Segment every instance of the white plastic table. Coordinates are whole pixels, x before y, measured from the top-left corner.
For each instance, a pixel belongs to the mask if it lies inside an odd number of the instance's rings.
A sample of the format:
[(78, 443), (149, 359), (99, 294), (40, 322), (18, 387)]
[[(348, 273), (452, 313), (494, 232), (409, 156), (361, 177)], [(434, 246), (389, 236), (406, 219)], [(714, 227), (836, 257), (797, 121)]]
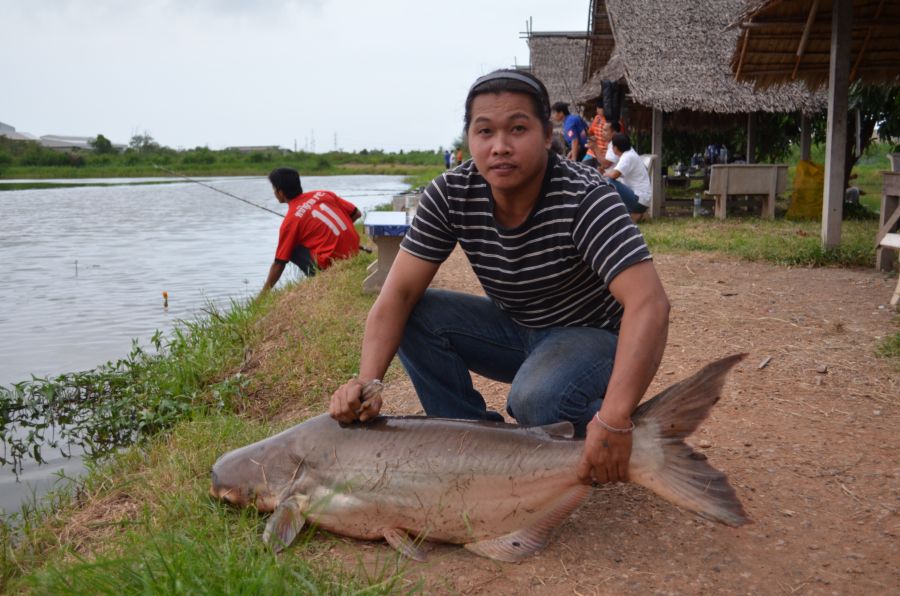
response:
[(377, 247), (377, 260), (368, 266), (368, 275), (363, 284), (363, 291), (368, 292), (379, 292), (399, 250), (400, 242), (409, 228), (407, 213), (398, 211), (374, 211), (366, 214), (364, 221), (364, 230)]

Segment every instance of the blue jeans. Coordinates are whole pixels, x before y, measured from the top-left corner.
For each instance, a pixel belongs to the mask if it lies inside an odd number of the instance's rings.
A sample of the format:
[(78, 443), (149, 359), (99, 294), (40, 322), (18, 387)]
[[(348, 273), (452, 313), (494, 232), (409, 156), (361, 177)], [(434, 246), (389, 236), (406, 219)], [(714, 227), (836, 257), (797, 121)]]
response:
[(618, 179), (608, 178), (609, 182), (615, 189), (625, 204), (627, 209), (628, 213), (642, 213), (646, 211), (647, 207), (641, 204), (633, 190)]
[(557, 327), (534, 329), (518, 325), (487, 298), (442, 290), (428, 289), (414, 309), (406, 326), (398, 355), (412, 381), (426, 413), (430, 416), (470, 419), (503, 420), (497, 412), (488, 411), (483, 397), (473, 386), (470, 370), (491, 379), (512, 384), (507, 399), (507, 411), (520, 425), (533, 426), (566, 420), (574, 423), (577, 433), (583, 435), (587, 424), (601, 405), (612, 370), (618, 336), (610, 331), (589, 327)]

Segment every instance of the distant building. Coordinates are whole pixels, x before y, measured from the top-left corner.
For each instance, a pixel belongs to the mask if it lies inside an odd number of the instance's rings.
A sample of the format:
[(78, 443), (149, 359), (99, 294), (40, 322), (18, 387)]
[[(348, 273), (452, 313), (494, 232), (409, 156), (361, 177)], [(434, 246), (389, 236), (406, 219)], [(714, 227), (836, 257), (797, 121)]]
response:
[[(42, 135), (39, 140), (42, 147), (58, 151), (78, 151), (82, 150), (87, 151), (95, 150), (91, 143), (96, 137), (57, 135)], [(126, 146), (122, 144), (112, 143), (112, 147), (118, 151), (123, 150)]]
[(226, 147), (225, 151), (236, 151), (242, 153), (251, 153), (273, 151), (281, 153), (285, 153), (287, 150), (277, 146), (234, 146)]
[(12, 140), (27, 141), (38, 141), (35, 136), (28, 133), (20, 132), (16, 131), (15, 127), (2, 122), (0, 122), (0, 136), (2, 136)]
[(78, 150), (92, 150), (93, 148), (90, 143), (95, 137), (72, 136), (58, 135), (42, 135), (40, 138), (40, 143), (43, 147), (55, 150), (63, 151)]

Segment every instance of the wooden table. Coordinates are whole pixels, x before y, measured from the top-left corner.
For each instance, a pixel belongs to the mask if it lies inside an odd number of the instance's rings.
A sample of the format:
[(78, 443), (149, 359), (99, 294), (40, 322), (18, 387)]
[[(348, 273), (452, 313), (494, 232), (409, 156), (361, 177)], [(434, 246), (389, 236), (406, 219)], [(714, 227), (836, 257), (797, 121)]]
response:
[(706, 194), (715, 196), (715, 215), (720, 219), (726, 219), (728, 197), (746, 195), (750, 196), (759, 195), (763, 197), (761, 212), (761, 216), (765, 218), (774, 218), (776, 196), (784, 193), (787, 186), (787, 165), (781, 164), (723, 164), (710, 166), (710, 182), (709, 189)]
[(363, 291), (371, 293), (379, 292), (399, 250), (400, 242), (409, 228), (407, 213), (403, 211), (374, 211), (366, 214), (364, 221), (364, 229), (366, 233), (373, 241), (377, 248), (377, 260), (368, 266), (367, 270), (369, 274), (363, 284)]

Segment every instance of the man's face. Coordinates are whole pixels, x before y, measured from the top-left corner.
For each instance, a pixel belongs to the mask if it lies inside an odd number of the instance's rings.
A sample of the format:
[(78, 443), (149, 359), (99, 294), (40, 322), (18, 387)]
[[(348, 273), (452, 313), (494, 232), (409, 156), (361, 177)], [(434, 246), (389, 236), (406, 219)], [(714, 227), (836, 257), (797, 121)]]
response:
[(551, 111), (551, 117), (555, 122), (560, 123), (564, 120), (564, 113), (559, 111)]
[(545, 130), (543, 123), (535, 114), (533, 105), (528, 95), (505, 92), (499, 94), (487, 93), (476, 96), (472, 104), (472, 118), (468, 133), (470, 153), (479, 171), (491, 186), (495, 196), (514, 197), (520, 196), (519, 191), (530, 192), (536, 182), (538, 190), (547, 160), (547, 152), (551, 143), (550, 131)]
[(273, 191), (274, 195), (280, 204), (281, 203), (286, 203), (289, 201), (288, 200), (284, 193), (273, 186)]
[(604, 141), (610, 141), (614, 133), (611, 124), (607, 122), (602, 128), (601, 133), (602, 137)]

